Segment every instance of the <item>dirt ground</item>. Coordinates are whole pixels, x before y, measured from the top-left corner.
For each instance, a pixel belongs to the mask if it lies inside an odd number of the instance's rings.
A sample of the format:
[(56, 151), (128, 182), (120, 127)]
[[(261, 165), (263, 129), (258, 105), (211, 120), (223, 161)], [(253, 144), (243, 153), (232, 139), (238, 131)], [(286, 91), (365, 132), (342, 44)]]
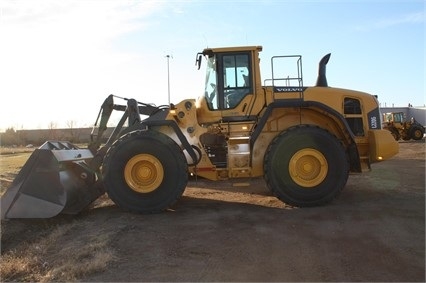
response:
[[(373, 165), (372, 172), (351, 176), (340, 197), (328, 205), (314, 208), (293, 208), (285, 205), (271, 195), (261, 179), (216, 183), (198, 180), (191, 181), (182, 198), (172, 210), (160, 214), (142, 215), (122, 212), (106, 196), (99, 199), (92, 208), (74, 217), (63, 216), (42, 220), (12, 220), (2, 221), (1, 257), (11, 255), (50, 236), (56, 229), (72, 224), (68, 230), (55, 239), (43, 252), (46, 257), (37, 272), (52, 273), (56, 263), (48, 259), (67, 258), (67, 251), (91, 249), (95, 252), (101, 248), (92, 248), (97, 241), (104, 241), (113, 255), (104, 268), (89, 272), (74, 273), (74, 281), (97, 282), (126, 281), (288, 281), (361, 281), (404, 282), (425, 281), (425, 140), (418, 142), (400, 142), (400, 153), (391, 160)], [(23, 274), (9, 275), (1, 281), (35, 281), (40, 278)], [(61, 277), (43, 277), (54, 281)], [(79, 257), (82, 262), (88, 255)]]

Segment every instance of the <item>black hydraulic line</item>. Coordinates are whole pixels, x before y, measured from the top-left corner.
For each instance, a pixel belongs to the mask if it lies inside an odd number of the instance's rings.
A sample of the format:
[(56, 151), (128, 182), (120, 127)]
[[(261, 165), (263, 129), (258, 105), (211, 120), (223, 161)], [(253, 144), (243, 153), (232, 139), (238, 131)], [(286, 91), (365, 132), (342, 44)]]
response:
[[(96, 120), (91, 133), (91, 141), (88, 146), (89, 150), (94, 154), (95, 154), (99, 147), (101, 143), (101, 140), (105, 131), (107, 130), (107, 124), (114, 108), (114, 106), (113, 95), (109, 95), (104, 101), (100, 109)], [(97, 139), (94, 139), (95, 135), (95, 131), (97, 128), (96, 138)], [(99, 120), (99, 126), (97, 127), (98, 122)]]

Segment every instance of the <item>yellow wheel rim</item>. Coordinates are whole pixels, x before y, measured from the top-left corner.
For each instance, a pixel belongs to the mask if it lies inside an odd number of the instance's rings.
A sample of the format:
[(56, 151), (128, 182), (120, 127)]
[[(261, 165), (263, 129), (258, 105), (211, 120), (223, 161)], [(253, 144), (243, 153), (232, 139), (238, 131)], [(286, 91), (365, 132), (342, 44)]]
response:
[(414, 133), (414, 138), (421, 139), (419, 138), (423, 137), (422, 132), (421, 130), (415, 130)]
[(295, 183), (303, 187), (307, 188), (311, 188), (318, 185), (326, 178), (328, 171), (328, 164), (326, 159), (322, 153), (314, 149), (307, 148), (300, 150), (294, 154), (290, 160), (289, 167), (289, 172), (292, 179)]
[(127, 163), (124, 170), (124, 174), (125, 180), (128, 186), (133, 190), (139, 193), (147, 193), (151, 192), (155, 190), (159, 187), (163, 180), (164, 176), (164, 171), (163, 167), (161, 163), (156, 157), (149, 154), (138, 154), (130, 159)]

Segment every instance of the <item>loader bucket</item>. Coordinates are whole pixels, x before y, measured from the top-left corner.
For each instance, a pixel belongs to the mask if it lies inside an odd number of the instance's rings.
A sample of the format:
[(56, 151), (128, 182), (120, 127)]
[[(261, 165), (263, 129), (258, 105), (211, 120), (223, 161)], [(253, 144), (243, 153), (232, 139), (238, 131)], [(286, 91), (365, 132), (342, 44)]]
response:
[(97, 185), (95, 172), (91, 170), (86, 162), (93, 158), (91, 151), (87, 149), (81, 149), (68, 142), (48, 141), (33, 152), (12, 183), (11, 187), (7, 190), (1, 198), (1, 218), (49, 218), (58, 215), (59, 213), (70, 214), (76, 214), (82, 210), (104, 193), (103, 189)]

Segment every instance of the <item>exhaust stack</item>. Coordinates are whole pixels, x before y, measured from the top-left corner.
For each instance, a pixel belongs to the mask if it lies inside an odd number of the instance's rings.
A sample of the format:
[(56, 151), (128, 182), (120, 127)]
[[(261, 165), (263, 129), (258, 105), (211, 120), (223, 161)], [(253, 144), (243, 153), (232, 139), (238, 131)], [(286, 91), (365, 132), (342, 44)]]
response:
[(332, 53), (329, 53), (322, 58), (319, 63), (318, 77), (317, 79), (316, 86), (321, 87), (328, 87), (328, 85), (326, 77), (326, 66), (330, 58), (331, 54)]

